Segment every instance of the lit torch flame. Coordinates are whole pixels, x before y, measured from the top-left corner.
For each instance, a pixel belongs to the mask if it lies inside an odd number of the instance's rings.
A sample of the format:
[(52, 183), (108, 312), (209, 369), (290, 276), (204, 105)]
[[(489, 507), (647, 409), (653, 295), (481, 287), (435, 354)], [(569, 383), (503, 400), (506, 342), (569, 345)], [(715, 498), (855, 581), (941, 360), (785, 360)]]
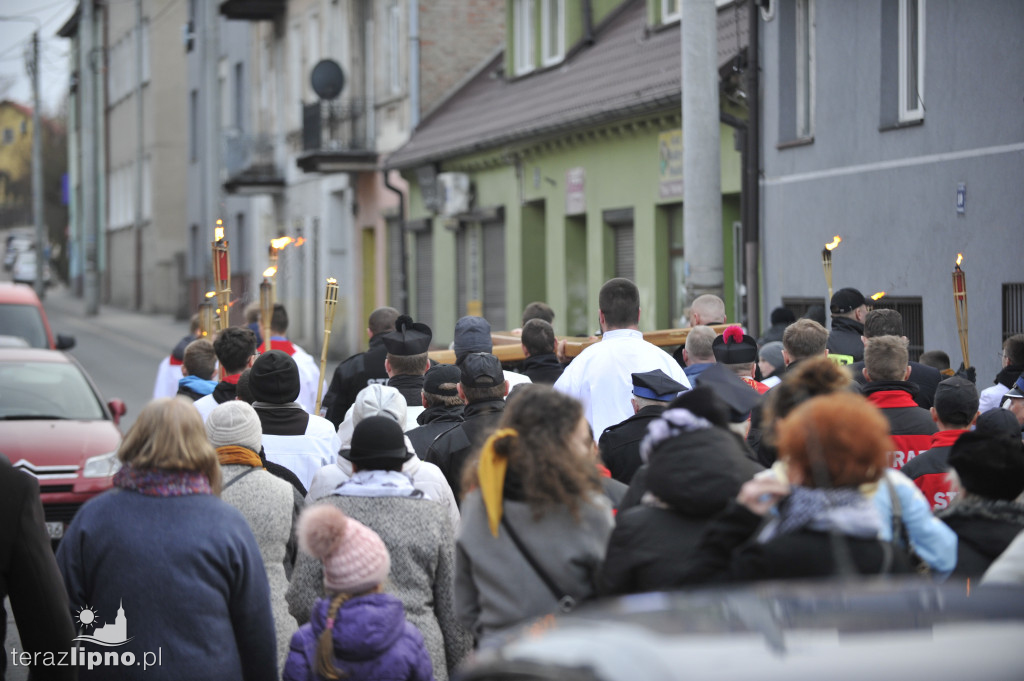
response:
[(870, 298), (874, 301), (876, 301), (880, 299), (886, 295), (886, 292), (882, 291), (880, 291), (870, 296)]
[(958, 267), (962, 264), (963, 257), (962, 253), (958, 253), (955, 265)]
[(216, 292), (211, 290), (205, 293), (205, 297), (208, 299), (213, 298), (216, 294)]
[(224, 233), (223, 222), (220, 218), (216, 222), (216, 226), (214, 232), (214, 241), (220, 241), (224, 239)]
[(839, 235), (835, 235), (832, 242), (825, 245), (825, 248), (830, 251), (834, 250), (839, 244), (842, 240)]
[(270, 243), (273, 248), (277, 249), (281, 249), (288, 245), (292, 241), (291, 237), (284, 236), (276, 239), (272, 239)]
[(297, 246), (302, 246), (305, 242), (306, 241), (304, 237), (300, 237), (295, 241), (294, 246), (299, 247)]
[(327, 279), (327, 283), (332, 285), (337, 283), (337, 280), (334, 278), (332, 277)]
[(272, 266), (266, 269), (263, 273), (263, 276), (268, 278), (272, 277), (276, 274), (277, 268)]

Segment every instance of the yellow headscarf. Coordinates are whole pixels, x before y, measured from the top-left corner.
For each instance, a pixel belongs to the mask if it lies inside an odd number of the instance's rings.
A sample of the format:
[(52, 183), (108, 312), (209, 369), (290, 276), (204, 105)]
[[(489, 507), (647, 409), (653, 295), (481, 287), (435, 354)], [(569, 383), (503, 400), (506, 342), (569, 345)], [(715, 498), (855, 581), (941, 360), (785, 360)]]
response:
[(502, 518), (504, 482), (507, 468), (507, 458), (497, 454), (494, 450), (494, 442), (505, 437), (518, 437), (517, 431), (510, 428), (503, 428), (498, 430), (487, 439), (482, 448), (478, 468), (479, 486), (487, 514), (489, 526), (493, 536), (498, 537), (498, 527)]

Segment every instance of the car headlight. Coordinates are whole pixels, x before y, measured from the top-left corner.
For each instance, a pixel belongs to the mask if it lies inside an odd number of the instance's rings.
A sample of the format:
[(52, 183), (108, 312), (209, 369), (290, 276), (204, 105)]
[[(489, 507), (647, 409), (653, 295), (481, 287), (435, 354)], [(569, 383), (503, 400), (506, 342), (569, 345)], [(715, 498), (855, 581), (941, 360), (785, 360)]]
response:
[(90, 478), (98, 478), (109, 477), (115, 474), (121, 468), (121, 463), (117, 458), (116, 452), (109, 453), (87, 458), (83, 467), (83, 477)]

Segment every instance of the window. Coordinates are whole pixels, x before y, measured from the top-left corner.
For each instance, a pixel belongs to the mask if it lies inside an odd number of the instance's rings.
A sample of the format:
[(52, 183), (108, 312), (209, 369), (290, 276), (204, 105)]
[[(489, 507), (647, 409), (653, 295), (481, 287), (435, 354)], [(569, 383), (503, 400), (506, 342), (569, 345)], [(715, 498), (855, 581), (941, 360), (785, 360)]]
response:
[(1004, 340), (1015, 334), (1024, 333), (1024, 283), (1010, 283), (1002, 285), (1002, 336)]
[(606, 259), (606, 267), (610, 267), (610, 273), (612, 277), (622, 277), (635, 281), (634, 216), (632, 208), (604, 210), (603, 219), (610, 229), (610, 242), (606, 242), (606, 249), (611, 249), (611, 257), (610, 261)]
[(805, 139), (813, 136), (814, 72), (815, 61), (814, 50), (814, 0), (797, 0), (796, 6), (796, 133), (798, 138)]
[(401, 35), (400, 28), (400, 9), (398, 0), (391, 0), (387, 10), (388, 50), (388, 75), (389, 93), (396, 94), (401, 92), (400, 61)]
[(535, 68), (534, 59), (534, 0), (513, 0), (513, 16), (514, 72), (516, 76), (530, 72)]
[(27, 119), (23, 119), (20, 124), (20, 132), (23, 136), (27, 134), (28, 127), (27, 124)]
[(239, 131), (243, 130), (244, 114), (244, 95), (245, 91), (244, 84), (244, 68), (242, 62), (236, 62), (234, 72), (234, 127)]
[(825, 320), (825, 314), (827, 307), (827, 301), (823, 298), (783, 297), (782, 302), (783, 307), (793, 312), (797, 319), (805, 317), (811, 308), (820, 308), (820, 320)]
[(432, 234), (429, 227), (425, 230), (415, 233), (415, 300), (416, 320), (433, 327), (433, 253)]
[(149, 23), (148, 19), (142, 22), (142, 28), (141, 32), (142, 36), (141, 72), (141, 79), (144, 84), (150, 82), (150, 36)]
[(924, 100), (925, 0), (899, 0), (899, 17), (898, 21), (899, 41), (898, 45), (899, 113), (899, 121), (921, 120), (924, 115)]
[(142, 219), (149, 220), (152, 216), (152, 169), (151, 156), (147, 155), (144, 159), (142, 171)]
[(5, 128), (3, 131), (3, 145), (12, 144), (14, 140), (14, 130), (11, 128)]
[(565, 53), (565, 13), (564, 0), (542, 0), (542, 20), (541, 24), (542, 46), (542, 62), (544, 66), (553, 65), (563, 60)]
[(681, 0), (661, 0), (661, 22), (666, 24), (674, 21), (678, 21), (681, 17)]
[(922, 303), (921, 297), (896, 298), (887, 296), (874, 303), (872, 309), (893, 309), (900, 313), (903, 323), (903, 331), (908, 340), (908, 353), (910, 361), (918, 361), (924, 349), (924, 333)]

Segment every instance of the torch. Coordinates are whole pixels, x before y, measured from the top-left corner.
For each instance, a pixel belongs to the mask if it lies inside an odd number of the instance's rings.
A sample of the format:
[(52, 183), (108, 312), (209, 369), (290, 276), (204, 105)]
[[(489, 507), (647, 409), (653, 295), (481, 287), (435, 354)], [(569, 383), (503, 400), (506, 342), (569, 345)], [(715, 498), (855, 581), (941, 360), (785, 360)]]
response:
[(324, 302), (324, 334), (320, 362), (320, 372), (314, 414), (320, 414), (329, 340), (332, 326), (338, 300), (339, 287), (335, 278), (327, 278)]
[(215, 325), (214, 306), (210, 299), (216, 294), (211, 291), (206, 294), (206, 299), (199, 306), (201, 336), (204, 338), (210, 338), (216, 331)]
[(270, 325), (275, 301), (274, 297), (273, 278), (276, 272), (276, 267), (268, 267), (263, 274), (263, 280), (260, 286), (260, 312), (261, 317), (260, 321), (264, 343), (264, 352), (268, 352), (271, 348), (271, 336)]
[(961, 349), (965, 368), (970, 368), (968, 344), (968, 317), (965, 273), (960, 267), (963, 258), (962, 253), (958, 254), (952, 275), (954, 305)]
[[(278, 269), (279, 255), (280, 250), (284, 249), (293, 240), (289, 237), (283, 236), (270, 241), (268, 256), (269, 268), (273, 269), (275, 273)], [(276, 279), (271, 278), (273, 298), (276, 301)], [(273, 277), (273, 274), (269, 276)]]
[(223, 220), (218, 219), (216, 224), (214, 240), (212, 246), (214, 284), (216, 291), (220, 316), (220, 330), (224, 330), (229, 326), (230, 282), (230, 267), (228, 247), (228, 243), (224, 236)]
[(835, 235), (832, 242), (826, 244), (822, 252), (822, 263), (828, 291), (828, 304), (830, 304), (833, 293), (832, 264), (832, 252), (839, 244), (842, 240), (840, 236)]

